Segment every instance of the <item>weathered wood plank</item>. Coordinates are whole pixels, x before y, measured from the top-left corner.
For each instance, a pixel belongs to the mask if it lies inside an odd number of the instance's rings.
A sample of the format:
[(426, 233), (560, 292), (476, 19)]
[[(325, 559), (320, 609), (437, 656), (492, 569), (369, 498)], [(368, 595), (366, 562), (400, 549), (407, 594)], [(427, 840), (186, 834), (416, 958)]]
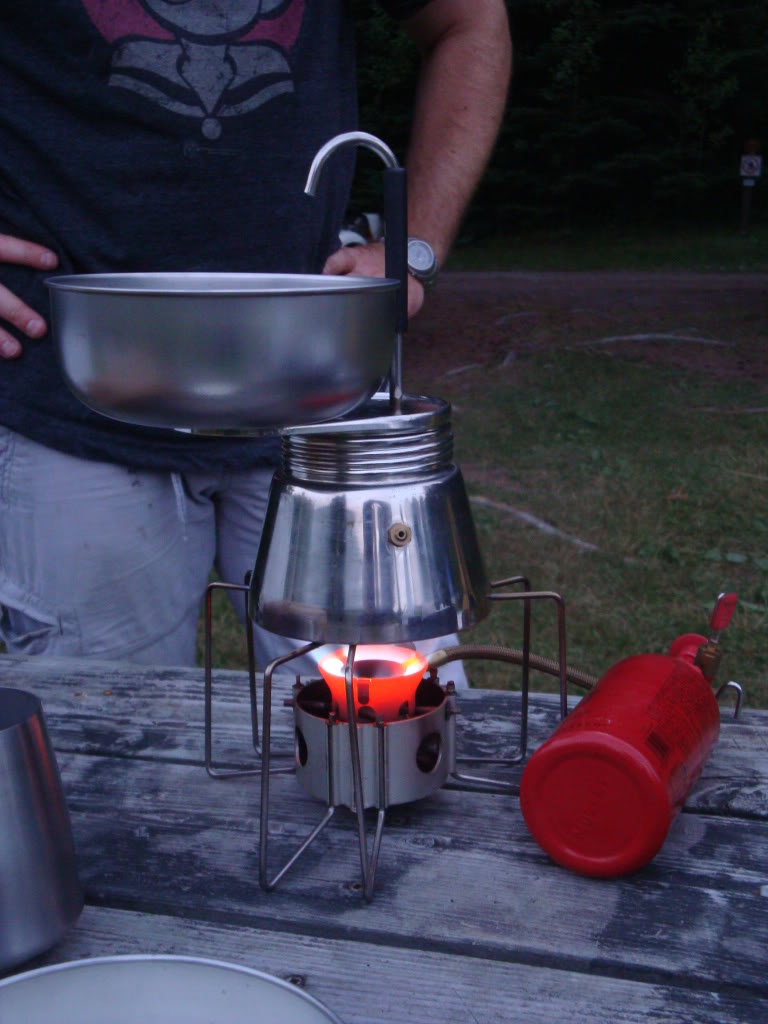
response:
[[(768, 844), (767, 823), (689, 814), (679, 818), (656, 862), (630, 878), (610, 881), (590, 880), (553, 866), (528, 835), (515, 797), (440, 791), (424, 801), (391, 809), (378, 869), (376, 897), (369, 907), (360, 900), (358, 846), (351, 816), (342, 811), (275, 892), (266, 894), (258, 887), (258, 784), (254, 779), (210, 780), (199, 767), (66, 754), (60, 760), (88, 897), (92, 903), (242, 922), (265, 928), (272, 917), (333, 936), (387, 936), (387, 942), (417, 942), (436, 952), (479, 953), (494, 959), (529, 957), (601, 969), (627, 977), (650, 970), (662, 977), (680, 974), (701, 983), (759, 988), (765, 984), (768, 942), (765, 850)], [(321, 806), (308, 798), (291, 776), (272, 779), (272, 871), (281, 865), (320, 818)]]
[[(200, 763), (203, 755), (204, 690), (203, 673), (197, 669), (156, 669), (108, 662), (31, 658), (0, 656), (0, 684), (25, 686), (40, 695), (58, 750)], [(706, 764), (702, 777), (687, 801), (687, 808), (712, 813), (768, 819), (768, 712), (747, 711), (735, 722), (729, 708), (724, 708), (720, 741)], [(519, 724), (519, 694), (469, 690), (460, 693), (459, 745), (461, 753), (479, 757), (507, 756), (517, 747)], [(214, 674), (214, 759), (227, 767), (256, 763), (251, 745), (247, 674), (220, 670)], [(556, 699), (552, 695), (532, 694), (530, 708), (529, 753), (552, 733), (559, 719)], [(289, 694), (293, 676), (285, 675), (275, 679), (273, 726), (275, 748), (291, 753), (293, 745), (292, 715), (281, 703)], [(518, 783), (522, 768), (508, 769), (503, 776), (514, 784)], [(466, 766), (463, 770), (485, 775), (494, 771)]]
[[(310, 990), (348, 1020), (580, 1021), (759, 1022), (765, 1021), (768, 936), (768, 878), (764, 852), (768, 841), (768, 713), (748, 712), (740, 723), (725, 714), (722, 737), (696, 790), (654, 863), (630, 878), (608, 882), (583, 878), (552, 865), (527, 834), (516, 797), (442, 790), (424, 801), (390, 809), (372, 905), (363, 904), (359, 890), (359, 861), (353, 819), (342, 810), (277, 890), (267, 895), (258, 887), (258, 779), (211, 781), (202, 769), (203, 675), (199, 670), (160, 670), (103, 663), (0, 657), (0, 684), (20, 685), (40, 694), (58, 753), (90, 906), (69, 939), (52, 954), (53, 959), (121, 952), (187, 952), (249, 963), (272, 973), (306, 975)], [(468, 751), (493, 757), (515, 742), (517, 695), (469, 690), (461, 695), (461, 742)], [(291, 776), (272, 779), (273, 868), (290, 855), (323, 810), (306, 796)], [(215, 741), (225, 759), (251, 756), (246, 677), (243, 673), (216, 673)], [(554, 698), (536, 694), (532, 699), (531, 750), (555, 728), (558, 712)], [(276, 701), (274, 742), (292, 747), (292, 718)]]
[(176, 918), (88, 907), (69, 937), (41, 962), (58, 963), (97, 955), (166, 954), (210, 957), (247, 966), (290, 980), (297, 979), (305, 990), (323, 1002), (348, 1024), (447, 1024), (552, 1024), (553, 1020), (566, 1024), (681, 1024), (758, 1024), (768, 1018), (768, 1000), (760, 995), (710, 989), (690, 989), (687, 985), (625, 980), (532, 964), (488, 960), (477, 956), (458, 956), (414, 948), (330, 938), (321, 934), (300, 935), (287, 931), (246, 928), (187, 919), (181, 929)]

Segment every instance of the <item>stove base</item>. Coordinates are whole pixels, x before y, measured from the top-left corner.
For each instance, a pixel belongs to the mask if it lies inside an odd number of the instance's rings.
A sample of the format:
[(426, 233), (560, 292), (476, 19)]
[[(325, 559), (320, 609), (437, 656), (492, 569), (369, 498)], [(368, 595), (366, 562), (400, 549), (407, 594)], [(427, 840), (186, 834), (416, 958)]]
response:
[[(383, 808), (424, 798), (443, 786), (455, 769), (456, 700), (452, 685), (445, 689), (427, 677), (420, 684), (416, 693), (416, 714), (392, 721), (360, 721), (356, 723), (362, 782), (363, 808)], [(332, 807), (345, 806), (354, 811), (356, 807), (349, 722), (340, 722), (331, 712), (330, 690), (324, 681), (316, 681), (297, 688), (294, 698), (296, 773), (298, 781), (310, 795)]]

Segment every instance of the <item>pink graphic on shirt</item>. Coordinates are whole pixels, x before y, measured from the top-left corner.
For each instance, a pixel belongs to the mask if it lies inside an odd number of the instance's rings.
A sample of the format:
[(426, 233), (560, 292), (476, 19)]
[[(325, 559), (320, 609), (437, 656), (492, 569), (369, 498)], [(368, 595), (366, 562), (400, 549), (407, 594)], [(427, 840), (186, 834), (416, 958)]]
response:
[(200, 120), (202, 135), (211, 140), (218, 138), (222, 130), (221, 119), (245, 114), (275, 97), (293, 91), (293, 78), (287, 55), (298, 37), (304, 13), (305, 0), (80, 0), (97, 29), (113, 47), (111, 86), (133, 91), (175, 113)]

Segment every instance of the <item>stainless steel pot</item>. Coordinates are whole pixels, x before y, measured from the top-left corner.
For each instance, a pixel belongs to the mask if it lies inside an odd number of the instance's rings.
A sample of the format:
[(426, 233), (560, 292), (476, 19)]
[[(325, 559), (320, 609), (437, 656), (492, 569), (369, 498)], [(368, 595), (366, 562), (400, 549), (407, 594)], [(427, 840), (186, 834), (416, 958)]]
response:
[(167, 272), (57, 276), (49, 279), (53, 334), (65, 379), (76, 396), (93, 410), (116, 419), (136, 424), (216, 432), (227, 430), (258, 433), (289, 425), (313, 424), (337, 418), (360, 406), (374, 393), (391, 368), (398, 313), (399, 280), (317, 275)]
[(470, 627), (489, 614), (489, 586), (461, 473), (452, 461), (453, 447), (449, 405), (441, 400), (404, 396), (400, 415), (389, 415), (390, 397), (380, 392), (357, 415), (332, 423), (282, 432), (283, 466), (274, 478), (250, 589), (252, 616), (257, 623), (275, 633), (309, 641), (349, 643), (395, 643), (443, 636)]
[(195, 1024), (203, 1021), (207, 1024), (341, 1024), (339, 1018), (312, 997), (284, 981), (258, 971), (218, 961), (188, 957), (147, 955), (99, 958), (62, 964), (32, 971), (0, 981), (0, 1019), (5, 1024), (106, 1024)]

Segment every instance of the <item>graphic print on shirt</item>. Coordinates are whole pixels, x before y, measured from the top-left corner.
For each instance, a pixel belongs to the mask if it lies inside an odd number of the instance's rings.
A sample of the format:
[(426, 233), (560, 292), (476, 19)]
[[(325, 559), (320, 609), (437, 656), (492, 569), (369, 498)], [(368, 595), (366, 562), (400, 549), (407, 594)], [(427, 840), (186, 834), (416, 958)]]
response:
[(83, 5), (100, 34), (114, 46), (109, 86), (133, 91), (167, 110), (198, 120), (203, 137), (215, 141), (222, 133), (222, 119), (246, 114), (277, 96), (293, 91), (293, 77), (287, 56), (298, 35), (304, 11), (304, 0), (82, 0)]

